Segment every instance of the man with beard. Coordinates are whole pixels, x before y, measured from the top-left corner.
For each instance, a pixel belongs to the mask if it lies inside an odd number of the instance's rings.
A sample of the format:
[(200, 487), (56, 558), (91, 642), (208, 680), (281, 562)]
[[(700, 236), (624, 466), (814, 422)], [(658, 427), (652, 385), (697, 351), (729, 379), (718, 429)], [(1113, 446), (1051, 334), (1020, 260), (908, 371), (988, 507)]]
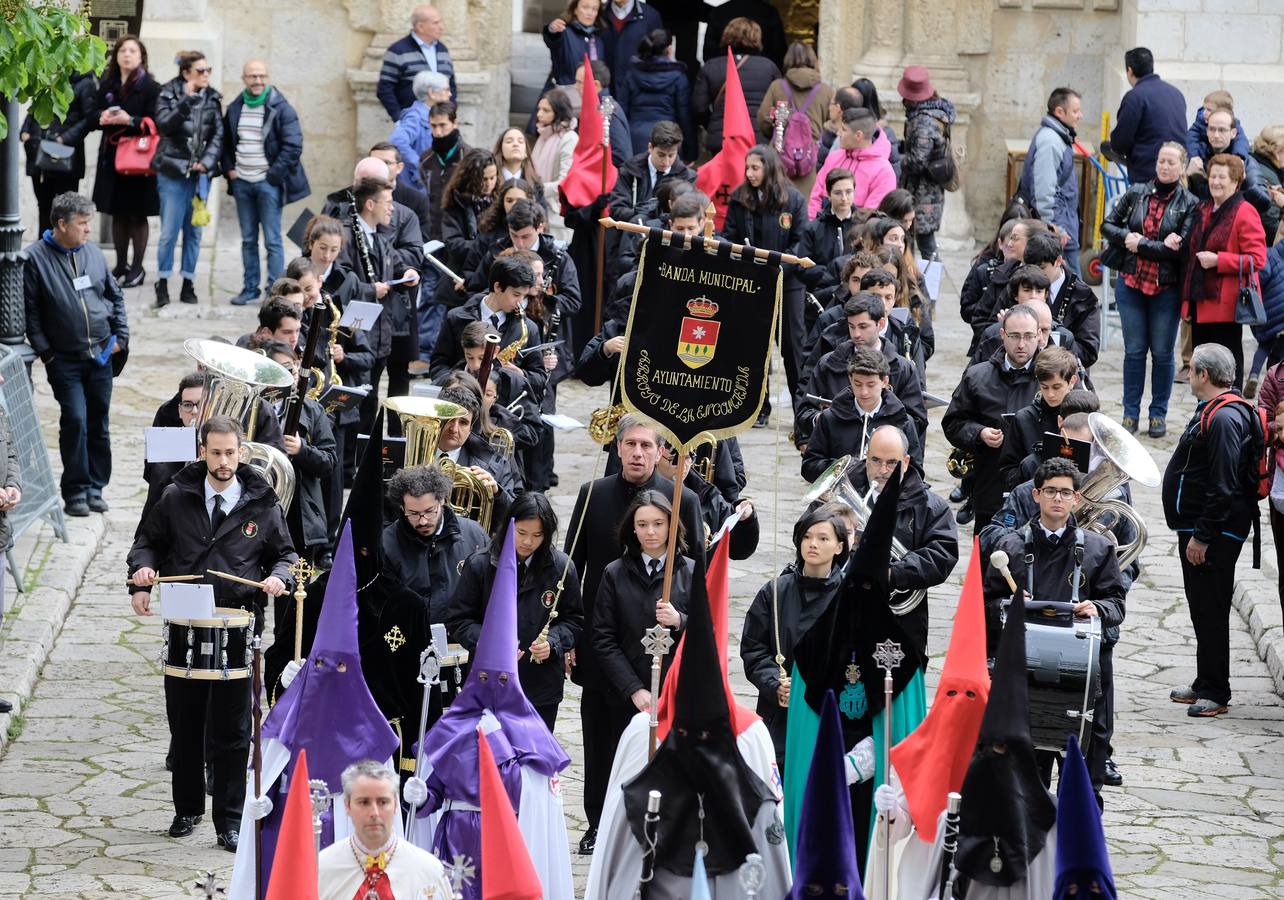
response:
[[(583, 636), (593, 634), (594, 603), (605, 567), (621, 555), (618, 533), (620, 521), (633, 498), (640, 490), (654, 490), (672, 498), (675, 486), (656, 472), (660, 451), (658, 434), (653, 426), (640, 416), (629, 414), (622, 417), (617, 433), (617, 446), (621, 462), (621, 472), (581, 485), (568, 527), (565, 548), (583, 578), (584, 628), (577, 649), (568, 655), (571, 679), (584, 688), (580, 706), (583, 729), (585, 768), (584, 804), (588, 827), (579, 847), (583, 855), (592, 854), (616, 743), (600, 723), (615, 708), (590, 640)], [(679, 515), (689, 535), (703, 534), (701, 504), (693, 491), (683, 488)], [(701, 540), (689, 549), (696, 562), (704, 563), (704, 547)]]
[[(150, 591), (160, 575), (198, 573), (213, 586), (217, 607), (253, 610), (256, 634), (261, 632), (265, 602), (257, 594), (280, 597), (292, 580), (288, 569), (298, 558), (292, 547), (284, 514), (269, 484), (254, 467), (240, 462), (243, 433), (240, 425), (228, 417), (214, 416), (201, 426), (201, 459), (178, 472), (140, 528), (127, 559), (132, 608), (138, 616), (152, 616)], [(210, 680), (165, 677), (166, 706), (173, 744), (172, 794), (175, 813), (169, 832), (171, 838), (190, 835), (205, 812), (205, 740), (207, 707), (216, 733), (212, 742), (213, 820), (219, 845), (234, 853), (238, 845), (250, 735), (250, 680)], [(262, 588), (205, 575), (210, 568), (241, 577)]]

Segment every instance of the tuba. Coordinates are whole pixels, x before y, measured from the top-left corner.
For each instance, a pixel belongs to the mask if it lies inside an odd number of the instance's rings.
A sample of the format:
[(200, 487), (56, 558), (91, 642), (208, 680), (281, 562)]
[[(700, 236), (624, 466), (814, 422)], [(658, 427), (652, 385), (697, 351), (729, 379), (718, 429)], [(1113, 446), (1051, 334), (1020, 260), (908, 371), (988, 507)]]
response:
[(1148, 539), (1148, 529), (1145, 521), (1135, 510), (1116, 495), (1124, 483), (1133, 480), (1147, 487), (1157, 487), (1161, 479), (1157, 465), (1139, 441), (1116, 423), (1101, 413), (1092, 413), (1089, 417), (1089, 425), (1100, 460), (1085, 479), (1081, 488), (1081, 501), (1075, 512), (1077, 526), (1115, 540), (1111, 530), (1123, 519), (1131, 522), (1136, 531), (1136, 538), (1131, 542), (1117, 545), (1118, 562), (1121, 568), (1127, 567), (1140, 555)]
[(472, 519), (489, 532), (494, 509), (494, 492), (473, 473), (445, 457), (439, 459), (437, 449), (442, 424), (449, 420), (469, 415), (468, 410), (454, 403), (419, 396), (388, 397), (384, 402), (384, 406), (399, 416), (406, 441), (405, 467), (436, 464), (454, 482), (449, 504), (456, 513)]
[[(863, 531), (872, 511), (867, 500), (858, 493), (848, 476), (857, 462), (853, 456), (847, 455), (836, 460), (814, 483), (803, 499), (810, 507), (811, 503), (837, 501), (852, 509), (858, 525)], [(893, 590), (889, 599), (889, 607), (896, 616), (904, 616), (915, 610), (926, 598), (927, 590), (921, 588), (910, 592), (899, 590)], [(891, 554), (892, 560), (901, 560), (909, 551), (900, 540), (893, 537)]]
[(248, 439), (253, 437), (259, 404), (265, 392), (272, 390), (287, 390), (294, 386), (294, 378), (288, 370), (259, 353), (215, 341), (188, 338), (183, 345), (184, 352), (200, 365), (205, 377), (197, 426), (214, 416), (227, 416), (241, 423), (248, 437), (243, 443), (243, 461), (259, 470), (272, 487), (284, 509), (289, 510), (295, 490), (295, 473), (289, 457), (277, 448)]

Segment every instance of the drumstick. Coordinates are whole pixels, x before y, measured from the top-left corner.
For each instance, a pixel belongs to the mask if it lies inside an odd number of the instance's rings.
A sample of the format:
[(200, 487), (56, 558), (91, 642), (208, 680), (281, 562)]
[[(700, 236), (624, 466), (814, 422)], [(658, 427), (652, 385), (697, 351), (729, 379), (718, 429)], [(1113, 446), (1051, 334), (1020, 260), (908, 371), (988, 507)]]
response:
[(254, 581), (217, 570), (207, 569), (208, 573), (221, 578), (235, 582), (258, 588), (262, 590), (266, 587), (262, 581)]
[(1016, 584), (1011, 574), (1009, 566), (1009, 556), (1005, 551), (999, 550), (992, 553), (990, 557), (990, 564), (1003, 575), (1011, 591), (1015, 594), (1018, 589)]
[(154, 581), (155, 583), (181, 582), (199, 580), (205, 576), (194, 573), (189, 575), (178, 575), (157, 577)]

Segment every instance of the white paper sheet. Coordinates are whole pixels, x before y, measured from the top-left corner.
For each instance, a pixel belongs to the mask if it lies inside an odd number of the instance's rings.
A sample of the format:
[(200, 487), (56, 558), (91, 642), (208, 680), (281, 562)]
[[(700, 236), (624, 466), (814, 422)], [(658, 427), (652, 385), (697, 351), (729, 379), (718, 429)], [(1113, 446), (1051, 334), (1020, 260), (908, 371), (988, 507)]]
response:
[(542, 421), (558, 430), (573, 430), (586, 427), (583, 423), (567, 415), (552, 413), (552, 414), (541, 414)]
[(147, 462), (161, 463), (166, 462), (190, 462), (197, 459), (197, 429), (189, 427), (160, 427), (153, 426), (145, 428), (145, 457)]
[(375, 323), (383, 309), (381, 304), (362, 301), (351, 301), (345, 308), (339, 323), (341, 327), (350, 328), (357, 328), (363, 331), (369, 331)]
[(921, 271), (922, 281), (929, 298), (934, 300), (939, 298), (942, 278), (944, 274), (944, 265), (940, 261), (931, 260), (921, 263)]
[(161, 607), (161, 618), (167, 621), (189, 619), (209, 619), (214, 617), (215, 601), (213, 586), (205, 583), (190, 583), (176, 582), (158, 584)]

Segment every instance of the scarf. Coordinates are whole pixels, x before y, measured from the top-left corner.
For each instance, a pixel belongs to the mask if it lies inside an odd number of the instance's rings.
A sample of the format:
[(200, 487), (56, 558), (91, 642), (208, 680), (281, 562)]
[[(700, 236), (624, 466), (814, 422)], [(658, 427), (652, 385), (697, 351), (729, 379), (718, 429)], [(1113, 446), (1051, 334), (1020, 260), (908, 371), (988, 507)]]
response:
[(546, 183), (559, 180), (560, 174), (560, 136), (572, 126), (568, 125), (560, 128), (555, 125), (537, 125), (538, 137), (531, 151), (531, 161), (540, 179)]
[(1211, 200), (1202, 202), (1189, 237), (1184, 245), (1188, 248), (1184, 290), (1184, 295), (1189, 303), (1191, 315), (1197, 319), (1196, 302), (1203, 300), (1217, 300), (1220, 295), (1220, 276), (1215, 267), (1204, 269), (1195, 258), (1196, 253), (1204, 250), (1218, 252), (1228, 247), (1237, 211), (1244, 198), (1240, 191), (1236, 191), (1218, 208), (1213, 211)]
[(272, 91), (272, 87), (268, 86), (257, 98), (251, 95), (248, 89), (243, 90), (241, 96), (245, 106), (251, 108), (257, 108), (263, 105), (267, 100)]
[(431, 143), (433, 151), (444, 164), (454, 154), (458, 147), (460, 135), (457, 129), (442, 137), (433, 137)]

